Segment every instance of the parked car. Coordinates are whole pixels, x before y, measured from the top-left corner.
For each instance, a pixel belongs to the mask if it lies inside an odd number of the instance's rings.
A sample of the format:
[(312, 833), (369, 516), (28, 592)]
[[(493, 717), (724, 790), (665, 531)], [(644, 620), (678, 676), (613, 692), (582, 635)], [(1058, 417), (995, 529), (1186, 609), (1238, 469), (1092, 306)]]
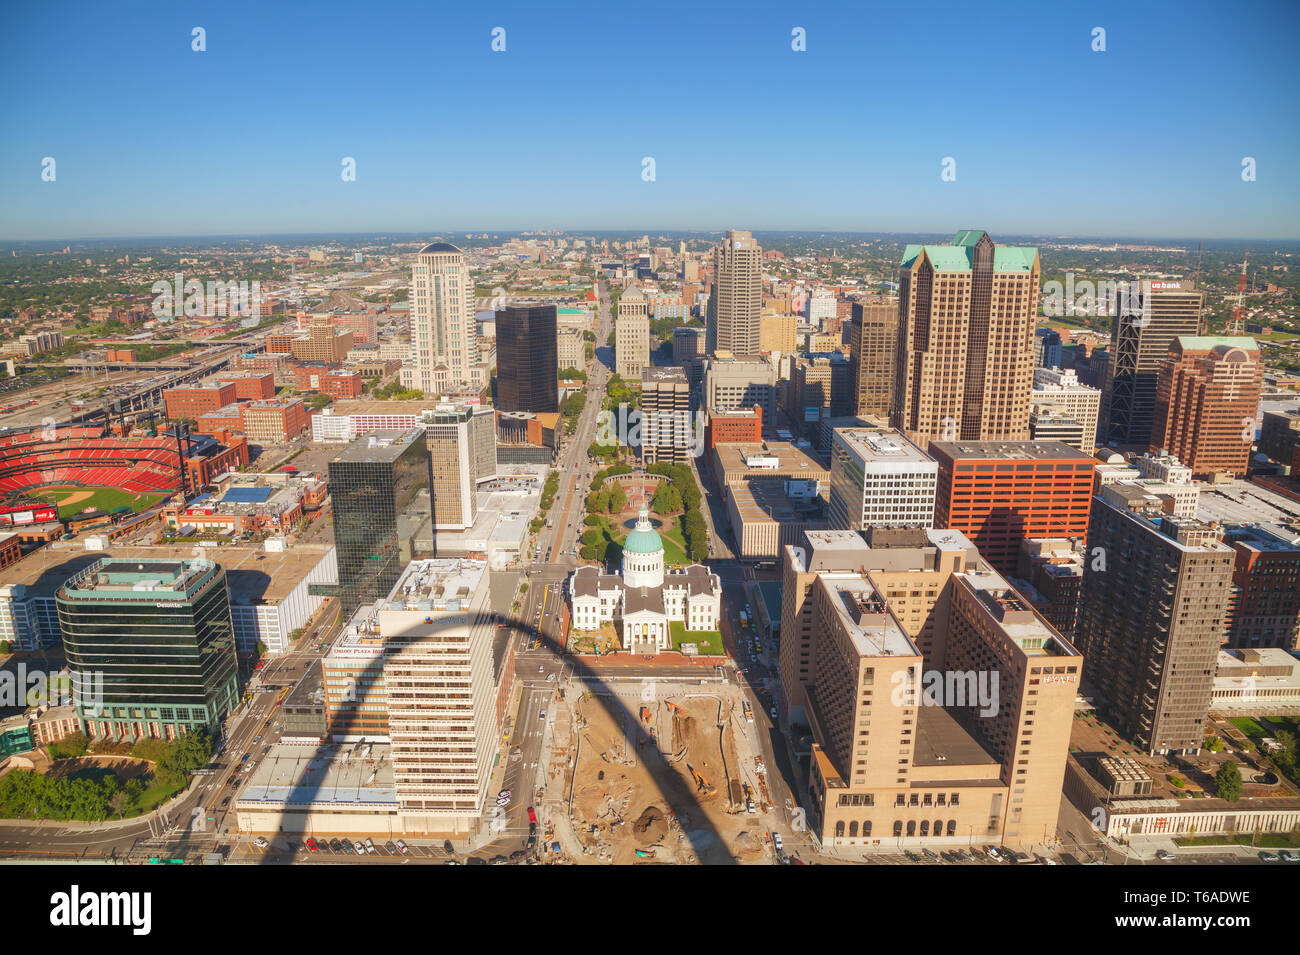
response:
[(264, 837), (259, 837), (254, 840), (254, 845), (259, 848), (264, 849), (268, 848), (270, 844)]
[(320, 847), (314, 838), (308, 837), (306, 844), (308, 851), (314, 853), (318, 851)]
[(1280, 861), (1280, 857), (1274, 853), (1266, 851), (1261, 851), (1258, 856), (1262, 862), (1271, 863)]
[(1167, 850), (1161, 849), (1156, 851), (1155, 858), (1161, 861), (1173, 861), (1176, 857), (1173, 853)]
[(352, 844), (353, 849), (357, 855), (366, 855), (366, 847), (361, 841), (357, 841)]
[(409, 850), (407, 845), (404, 841), (399, 839), (395, 843), (397, 850), (402, 854), (408, 854)]

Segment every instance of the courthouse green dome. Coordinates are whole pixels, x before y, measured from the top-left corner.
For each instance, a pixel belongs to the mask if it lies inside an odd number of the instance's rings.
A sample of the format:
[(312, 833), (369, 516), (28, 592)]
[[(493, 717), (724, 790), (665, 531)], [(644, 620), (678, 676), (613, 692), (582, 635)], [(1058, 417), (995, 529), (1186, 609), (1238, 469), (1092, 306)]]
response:
[(629, 532), (623, 544), (623, 553), (649, 554), (658, 553), (664, 550), (662, 539), (651, 523), (647, 506), (643, 503), (640, 508), (637, 523), (633, 530)]

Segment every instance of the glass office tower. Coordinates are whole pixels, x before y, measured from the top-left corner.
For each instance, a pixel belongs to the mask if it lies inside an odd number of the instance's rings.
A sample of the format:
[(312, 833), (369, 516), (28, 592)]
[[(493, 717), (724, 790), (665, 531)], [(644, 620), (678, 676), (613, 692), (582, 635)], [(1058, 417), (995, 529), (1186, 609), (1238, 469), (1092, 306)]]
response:
[(238, 704), (237, 665), (225, 570), (211, 560), (137, 560), (106, 557), (70, 578), (56, 593), (56, 604), (77, 712), (91, 737), (128, 740), (172, 737), (204, 727), (216, 736), (222, 721)]
[(422, 427), (404, 431), (375, 431), (354, 441), (329, 463), (329, 480), (332, 503), (339, 584), (338, 591), (345, 615), (352, 615), (360, 606), (388, 596), (406, 562), (433, 554), (431, 459)]
[(557, 310), (554, 305), (514, 304), (496, 312), (497, 372), (497, 392), (495, 406), (499, 411), (508, 412), (557, 413), (559, 409), (557, 342)]

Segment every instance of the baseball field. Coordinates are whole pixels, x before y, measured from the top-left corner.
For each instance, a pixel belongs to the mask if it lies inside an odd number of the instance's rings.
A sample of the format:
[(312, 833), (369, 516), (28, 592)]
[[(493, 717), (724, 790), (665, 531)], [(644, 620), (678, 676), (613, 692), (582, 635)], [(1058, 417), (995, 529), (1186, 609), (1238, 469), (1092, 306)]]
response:
[(131, 507), (133, 512), (143, 511), (165, 497), (166, 493), (146, 493), (138, 494), (115, 487), (102, 486), (98, 487), (43, 487), (27, 495), (28, 501), (46, 503), (55, 502), (58, 506), (60, 519), (64, 520), (76, 517), (84, 511), (93, 508), (98, 508), (111, 513), (124, 505)]

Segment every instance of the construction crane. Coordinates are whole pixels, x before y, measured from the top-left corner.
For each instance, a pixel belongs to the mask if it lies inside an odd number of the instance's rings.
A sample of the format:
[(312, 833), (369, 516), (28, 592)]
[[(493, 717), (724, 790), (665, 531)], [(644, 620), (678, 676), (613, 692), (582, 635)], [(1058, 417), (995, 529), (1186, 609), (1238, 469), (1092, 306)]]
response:
[(1242, 335), (1244, 330), (1243, 317), (1244, 295), (1247, 283), (1248, 249), (1244, 257), (1240, 275), (1237, 299), (1228, 333), (1234, 335)]

